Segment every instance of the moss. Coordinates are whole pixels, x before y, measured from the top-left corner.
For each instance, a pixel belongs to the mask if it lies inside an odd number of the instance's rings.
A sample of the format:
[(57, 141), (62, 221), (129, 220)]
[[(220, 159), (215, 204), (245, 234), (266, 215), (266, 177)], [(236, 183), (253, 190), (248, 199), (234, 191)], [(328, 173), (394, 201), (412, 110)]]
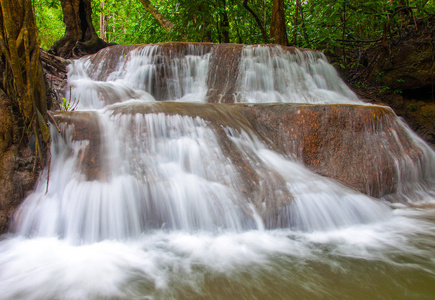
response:
[(13, 126), (12, 110), (9, 104), (9, 100), (4, 93), (0, 90), (0, 121), (1, 119), (0, 126), (0, 156), (5, 152), (8, 147), (12, 144), (13, 134), (12, 130)]

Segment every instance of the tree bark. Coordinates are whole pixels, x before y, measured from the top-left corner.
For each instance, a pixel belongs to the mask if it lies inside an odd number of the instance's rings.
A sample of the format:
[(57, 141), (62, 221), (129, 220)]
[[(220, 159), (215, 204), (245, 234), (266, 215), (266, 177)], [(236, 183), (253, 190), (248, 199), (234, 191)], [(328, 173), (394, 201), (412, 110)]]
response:
[(92, 12), (90, 0), (61, 0), (61, 4), (64, 17), (64, 22), (66, 26), (65, 34), (62, 38), (55, 42), (49, 52), (64, 58), (79, 57), (85, 55), (95, 53), (108, 45), (103, 40), (99, 38), (92, 23)]
[(6, 95), (11, 99), (13, 107), (18, 107), (18, 112), (16, 112), (24, 126), (24, 132), (29, 137), (33, 135), (35, 139), (35, 150), (40, 159), (43, 160), (44, 146), (49, 142), (50, 134), (46, 122), (46, 113), (47, 109), (46, 92), (44, 78), (39, 56), (39, 45), (37, 37), (37, 31), (35, 18), (30, 0), (1, 0), (0, 23), (0, 39), (1, 61), (4, 68), (3, 77), (3, 89)]
[(300, 0), (296, 0), (295, 5), (294, 23), (293, 26), (293, 46), (298, 46), (298, 41), (297, 36), (298, 32), (297, 28), (298, 24), (299, 8), (299, 4)]
[(297, 0), (296, 3), (298, 7), (298, 11), (300, 16), (301, 26), (304, 39), (307, 45), (309, 45), (309, 40), (307, 32), (305, 25), (304, 19), (303, 10), (302, 4), (300, 0)]
[(0, 5), (0, 233), (7, 232), (8, 224), (16, 208), (22, 201), (25, 195), (35, 184), (37, 177), (37, 172), (44, 164), (45, 152), (48, 147), (50, 136), (47, 124), (47, 100), (43, 72), (39, 58), (39, 47), (36, 24), (31, 0), (1, 0)]
[(107, 42), (106, 33), (106, 17), (104, 13), (105, 3), (103, 0), (100, 5), (101, 10), (100, 15), (100, 37), (103, 41)]
[[(346, 35), (346, 20), (347, 22), (346, 15), (346, 3), (344, 0), (343, 5), (343, 26), (342, 35), (342, 39), (344, 42)], [(347, 62), (346, 61), (346, 45), (343, 41), (342, 46), (342, 50), (343, 54), (342, 59), (344, 67), (344, 77), (346, 77)]]
[(224, 43), (230, 43), (229, 26), (228, 13), (227, 15), (226, 8), (226, 0), (222, 0), (222, 10), (220, 26), (222, 30), (223, 40)]
[(262, 34), (263, 39), (264, 43), (268, 44), (268, 39), (266, 31), (259, 18), (255, 12), (248, 6), (248, 0), (244, 0), (242, 5), (243, 5), (248, 12), (253, 16)]
[(288, 44), (287, 36), (286, 31), (286, 26), (284, 10), (284, 0), (273, 0), (272, 12), (270, 30), (271, 37), (274, 38), (274, 43), (280, 45), (287, 46)]
[(155, 8), (149, 0), (140, 0), (140, 1), (148, 12), (160, 23), (165, 30), (169, 32), (174, 28), (174, 24), (170, 21), (159, 11)]

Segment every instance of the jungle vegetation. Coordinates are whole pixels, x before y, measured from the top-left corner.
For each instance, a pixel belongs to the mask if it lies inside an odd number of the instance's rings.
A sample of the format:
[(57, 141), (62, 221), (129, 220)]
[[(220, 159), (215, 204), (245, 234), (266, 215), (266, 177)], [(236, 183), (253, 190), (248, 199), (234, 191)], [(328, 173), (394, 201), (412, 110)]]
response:
[(275, 0), (129, 0), (122, 1), (108, 0), (83, 0), (79, 1), (53, 0), (33, 0), (41, 47), (48, 49), (65, 34), (64, 16), (62, 10), (62, 2), (90, 2), (92, 23), (98, 36), (107, 43), (130, 44), (153, 43), (170, 41), (210, 42), (221, 43), (225, 42), (251, 44), (273, 43), (318, 49), (328, 49), (356, 44), (366, 44), (398, 34), (408, 26), (412, 26), (417, 20), (435, 13), (435, 0), (429, 0), (297, 0), (293, 1)]

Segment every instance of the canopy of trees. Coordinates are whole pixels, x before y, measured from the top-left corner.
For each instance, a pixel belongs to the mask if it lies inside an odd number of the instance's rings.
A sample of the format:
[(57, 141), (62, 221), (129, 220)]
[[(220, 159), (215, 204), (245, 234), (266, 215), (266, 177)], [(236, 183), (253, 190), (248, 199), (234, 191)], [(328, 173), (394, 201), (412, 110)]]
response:
[[(351, 43), (367, 43), (397, 34), (418, 19), (435, 13), (435, 0), (429, 0), (301, 0), (181, 0), (128, 0), (124, 1), (104, 0), (92, 0), (92, 19), (96, 32), (103, 41), (125, 44), (151, 43), (169, 41), (186, 41), (199, 42), (204, 41), (254, 44), (267, 43), (287, 43), (294, 46), (314, 48), (331, 48)], [(65, 28), (60, 0), (33, 0), (42, 46), (48, 48), (65, 33)]]

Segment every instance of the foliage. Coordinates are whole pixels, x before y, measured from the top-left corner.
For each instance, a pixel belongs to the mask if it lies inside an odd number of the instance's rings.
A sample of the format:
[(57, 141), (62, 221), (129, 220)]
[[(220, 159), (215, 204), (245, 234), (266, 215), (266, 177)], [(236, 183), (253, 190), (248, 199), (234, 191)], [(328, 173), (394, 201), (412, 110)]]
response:
[[(169, 33), (147, 12), (139, 0), (116, 1), (112, 0), (93, 0), (92, 4), (94, 25), (100, 35), (108, 42), (124, 44), (152, 43), (169, 41), (222, 42), (225, 31), (229, 34), (230, 42), (237, 43), (256, 44), (263, 43), (261, 31), (256, 21), (243, 5), (243, 0), (151, 0), (153, 6), (176, 26)], [(398, 34), (414, 23), (415, 19), (435, 13), (435, 0), (352, 0), (300, 0), (300, 11), (294, 1), (284, 0), (288, 39), (291, 45), (333, 51), (340, 49), (345, 51), (347, 47), (364, 46), (381, 39), (385, 33), (390, 37)], [(34, 0), (42, 47), (47, 47), (63, 34), (62, 14), (58, 0)], [(262, 23), (269, 36), (272, 5), (272, 0), (251, 0), (246, 2)], [(225, 26), (225, 17), (229, 22)]]
[(57, 40), (62, 37), (65, 31), (65, 25), (63, 22), (63, 16), (62, 11), (59, 0), (33, 0), (34, 11), (37, 23), (38, 32), (40, 45), (43, 48), (48, 49)]
[(69, 98), (62, 97), (62, 101), (60, 103), (60, 107), (62, 111), (74, 111), (77, 107), (79, 103), (79, 98), (71, 98), (72, 93), (72, 89), (75, 87), (70, 86), (69, 91)]
[(62, 102), (60, 104), (62, 112), (63, 111), (73, 111), (77, 108), (78, 104), (78, 100), (75, 100), (67, 99), (64, 97), (62, 97)]
[(388, 86), (381, 86), (378, 91), (378, 95), (379, 95), (390, 89)]

